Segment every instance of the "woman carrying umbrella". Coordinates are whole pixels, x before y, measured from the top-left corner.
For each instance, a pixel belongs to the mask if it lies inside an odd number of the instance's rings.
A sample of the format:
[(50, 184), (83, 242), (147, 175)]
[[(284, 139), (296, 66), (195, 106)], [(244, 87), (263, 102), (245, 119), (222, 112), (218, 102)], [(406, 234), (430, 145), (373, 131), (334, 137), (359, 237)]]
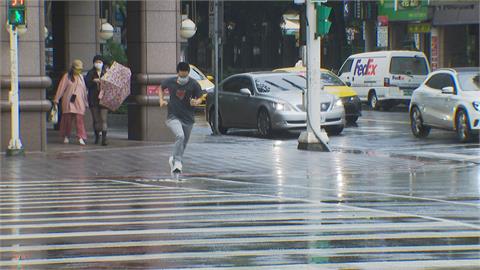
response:
[(99, 99), (101, 94), (103, 94), (100, 88), (100, 78), (104, 76), (106, 69), (102, 56), (96, 55), (93, 59), (94, 66), (87, 74), (85, 78), (86, 85), (88, 89), (88, 100), (90, 108), (92, 114), (95, 136), (95, 144), (99, 144), (100, 131), (102, 136), (102, 145), (105, 146), (107, 145), (107, 125), (108, 109), (101, 105)]
[(83, 64), (81, 60), (74, 60), (70, 70), (62, 78), (60, 82), (53, 103), (58, 104), (60, 99), (62, 99), (62, 116), (60, 126), (60, 134), (64, 139), (64, 143), (69, 143), (69, 138), (71, 134), (72, 124), (75, 120), (76, 126), (77, 137), (80, 145), (84, 146), (87, 138), (84, 122), (84, 117), (85, 111), (88, 106), (87, 95), (87, 91), (83, 76), (82, 77)]

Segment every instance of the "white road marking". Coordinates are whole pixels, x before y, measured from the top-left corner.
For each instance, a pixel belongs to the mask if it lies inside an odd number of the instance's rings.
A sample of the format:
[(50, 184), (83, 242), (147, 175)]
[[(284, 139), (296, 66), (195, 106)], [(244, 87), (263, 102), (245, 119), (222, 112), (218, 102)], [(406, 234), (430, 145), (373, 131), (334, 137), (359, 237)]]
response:
[[(285, 249), (263, 250), (222, 251), (198, 252), (182, 252), (172, 253), (150, 254), (121, 255), (81, 257), (56, 259), (40, 259), (22, 260), (20, 264), (24, 266), (75, 263), (89, 263), (112, 262), (139, 261), (141, 260), (192, 259), (206, 259), (232, 257), (243, 257), (250, 256), (255, 257), (259, 256), (286, 255), (326, 256), (332, 257), (348, 255), (380, 253), (411, 252), (432, 252), (445, 251), (449, 252), (456, 251), (478, 251), (480, 247), (476, 245), (457, 245), (453, 246), (434, 246), (388, 247), (354, 248), (308, 249)], [(18, 266), (18, 261), (14, 260), (12, 261), (0, 261), (0, 266)]]

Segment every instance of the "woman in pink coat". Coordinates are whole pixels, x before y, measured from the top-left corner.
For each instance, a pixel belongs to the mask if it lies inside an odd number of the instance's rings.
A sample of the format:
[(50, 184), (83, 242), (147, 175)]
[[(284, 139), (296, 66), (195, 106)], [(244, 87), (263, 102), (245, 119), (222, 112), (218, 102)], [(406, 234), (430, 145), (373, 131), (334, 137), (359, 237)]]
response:
[(75, 120), (76, 124), (77, 137), (80, 145), (85, 145), (85, 141), (87, 138), (87, 134), (85, 129), (84, 118), (85, 111), (88, 106), (87, 91), (83, 76), (82, 77), (83, 64), (81, 60), (74, 60), (70, 71), (63, 76), (60, 82), (53, 103), (58, 104), (59, 100), (62, 99), (62, 114), (60, 126), (60, 134), (64, 139), (64, 143), (69, 143), (69, 138), (71, 134), (72, 124)]

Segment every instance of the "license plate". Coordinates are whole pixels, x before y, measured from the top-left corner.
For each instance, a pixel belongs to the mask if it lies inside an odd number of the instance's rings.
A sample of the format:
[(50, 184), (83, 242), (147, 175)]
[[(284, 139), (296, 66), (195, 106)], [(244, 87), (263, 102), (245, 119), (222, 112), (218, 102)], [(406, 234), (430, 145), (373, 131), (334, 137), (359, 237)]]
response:
[(413, 92), (413, 90), (403, 90), (404, 97), (405, 96), (411, 96)]

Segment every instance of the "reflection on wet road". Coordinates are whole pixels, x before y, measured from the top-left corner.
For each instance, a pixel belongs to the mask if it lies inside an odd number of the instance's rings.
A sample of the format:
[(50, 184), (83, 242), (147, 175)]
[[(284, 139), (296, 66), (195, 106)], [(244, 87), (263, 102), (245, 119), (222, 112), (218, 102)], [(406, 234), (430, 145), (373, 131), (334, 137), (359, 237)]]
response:
[(191, 181), (210, 181), (206, 179), (187, 179), (179, 186), (162, 180), (150, 181), (150, 185), (108, 180), (96, 180), (80, 182), (54, 180), (44, 181), (23, 181), (19, 183), (4, 181), (2, 185), (1, 228), (2, 240), (1, 245), (2, 267), (20, 267), (40, 269), (158, 269), (209, 266), (257, 266), (294, 265), (313, 265), (333, 267), (347, 267), (351, 262), (362, 263), (364, 268), (379, 267), (387, 262), (392, 266), (414, 261), (417, 268), (438, 265), (441, 261), (447, 265), (474, 266), (478, 261), (480, 231), (477, 226), (460, 222), (417, 215), (355, 207), (337, 203), (323, 202), (307, 199), (217, 191), (187, 187)]

